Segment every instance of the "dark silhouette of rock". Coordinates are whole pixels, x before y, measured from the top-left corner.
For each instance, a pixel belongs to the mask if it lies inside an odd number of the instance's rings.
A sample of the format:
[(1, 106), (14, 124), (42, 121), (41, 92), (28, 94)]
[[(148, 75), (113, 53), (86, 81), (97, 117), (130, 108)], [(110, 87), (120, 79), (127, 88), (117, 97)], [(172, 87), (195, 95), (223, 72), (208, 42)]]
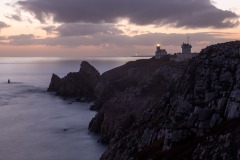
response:
[(100, 77), (100, 73), (92, 66), (87, 62), (83, 61), (81, 64), (80, 72), (70, 73), (62, 79), (57, 76), (58, 75), (53, 74), (48, 90), (50, 92), (56, 92), (58, 95), (68, 97), (85, 97), (86, 101), (87, 101), (91, 100), (95, 98), (94, 90), (96, 83)]
[[(145, 59), (129, 62), (121, 66), (108, 71), (102, 74), (100, 79), (97, 83), (95, 89), (95, 93), (97, 98), (92, 108), (94, 110), (99, 110), (104, 104), (108, 100), (115, 95), (115, 93), (123, 91), (127, 88), (135, 86), (140, 87), (149, 84), (154, 78), (156, 82), (157, 75), (163, 78), (163, 82), (167, 82), (166, 86), (162, 86), (158, 84), (154, 86), (159, 88), (162, 87), (164, 88), (175, 80), (180, 75), (181, 75), (187, 63), (186, 62), (176, 63), (170, 60), (170, 58), (166, 56), (160, 60), (156, 60), (155, 58), (149, 59)], [(165, 80), (164, 78), (169, 78)]]
[[(109, 159), (109, 160), (162, 159), (240, 159), (239, 153), (240, 147), (240, 65), (240, 41), (234, 41), (210, 46), (203, 49), (198, 56), (190, 60), (188, 64), (184, 63), (176, 63), (170, 60), (167, 56), (160, 60), (150, 59), (131, 62), (106, 72), (101, 75), (92, 73), (97, 73), (85, 63), (82, 71), (75, 73), (71, 73), (59, 81), (55, 76), (56, 83), (50, 84), (51, 88), (56, 88), (56, 92), (61, 95), (81, 95), (82, 97), (91, 96), (96, 98), (92, 109), (99, 110), (97, 114), (92, 120), (89, 125), (89, 130), (100, 134), (101, 142), (110, 144), (101, 158), (102, 160)], [(79, 82), (84, 86), (78, 88), (75, 82)], [(85, 79), (80, 76), (80, 72), (86, 78), (90, 74), (89, 79)], [(90, 77), (94, 79), (92, 82), (85, 82), (90, 80)]]
[[(131, 124), (126, 125), (127, 127), (121, 127), (111, 133), (110, 143), (108, 148), (100, 159), (113, 159), (117, 160), (124, 159), (198, 159), (239, 159), (240, 141), (240, 98), (240, 41), (234, 41), (210, 46), (202, 50), (199, 56), (191, 59), (184, 73), (180, 79), (176, 81), (175, 86), (167, 93), (160, 97), (162, 99), (155, 104), (147, 106), (139, 117), (128, 120)], [(102, 138), (108, 134), (107, 129), (116, 126), (107, 123), (100, 129)], [(113, 116), (105, 114), (105, 111), (101, 112), (102, 108), (100, 112), (102, 116), (101, 120), (110, 117), (114, 120), (115, 114)]]
[(100, 80), (95, 87), (95, 91), (97, 98), (95, 102), (96, 107), (98, 105), (99, 112), (93, 119), (90, 123), (89, 130), (96, 133), (100, 133), (101, 137), (101, 142), (105, 143), (109, 143), (112, 138), (116, 135), (117, 131), (123, 128), (126, 129), (132, 125), (142, 114), (144, 110), (159, 103), (163, 95), (170, 91), (170, 86), (173, 86), (175, 81), (180, 78), (186, 66), (186, 63), (175, 63), (174, 61), (170, 61), (169, 57), (166, 57), (160, 60), (153, 59), (141, 60), (130, 62), (124, 65), (106, 72), (102, 75)]
[(56, 74), (53, 73), (51, 80), (51, 82), (47, 91), (50, 92), (56, 92), (60, 86), (61, 81), (61, 77), (60, 79)]

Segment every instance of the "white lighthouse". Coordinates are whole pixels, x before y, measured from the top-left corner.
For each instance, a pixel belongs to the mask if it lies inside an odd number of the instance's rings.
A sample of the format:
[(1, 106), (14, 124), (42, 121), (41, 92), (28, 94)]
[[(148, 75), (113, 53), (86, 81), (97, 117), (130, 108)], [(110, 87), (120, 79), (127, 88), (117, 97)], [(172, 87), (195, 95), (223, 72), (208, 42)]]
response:
[(167, 51), (165, 49), (161, 49), (159, 42), (156, 47), (155, 58), (155, 59), (159, 59), (164, 56), (167, 55)]

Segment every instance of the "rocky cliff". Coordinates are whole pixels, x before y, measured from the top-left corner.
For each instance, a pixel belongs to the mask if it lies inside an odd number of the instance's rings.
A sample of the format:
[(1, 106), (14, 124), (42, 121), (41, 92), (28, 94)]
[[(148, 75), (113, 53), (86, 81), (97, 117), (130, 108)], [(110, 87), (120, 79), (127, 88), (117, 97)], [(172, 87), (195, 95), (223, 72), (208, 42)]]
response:
[(177, 63), (170, 61), (168, 57), (158, 60), (153, 59), (130, 62), (122, 66), (106, 72), (100, 76), (98, 72), (87, 64), (86, 65), (81, 73), (72, 73), (61, 79), (54, 74), (48, 90), (55, 91), (61, 95), (69, 95), (73, 96), (77, 95), (94, 97), (95, 101), (92, 109), (98, 110), (97, 114), (92, 120), (89, 125), (89, 130), (100, 134), (102, 142), (109, 143), (109, 146), (101, 158), (103, 160), (156, 159), (229, 159), (231, 160), (240, 159), (240, 82), (240, 41), (235, 41), (210, 46), (202, 50), (198, 56), (190, 60), (188, 64), (184, 63)]
[[(111, 137), (109, 147), (100, 159), (112, 159), (116, 160), (129, 159), (240, 159), (240, 124), (239, 126), (240, 117), (240, 41), (226, 43), (209, 46), (201, 51), (200, 55), (191, 60), (188, 65), (186, 70), (180, 79), (177, 81), (175, 86), (165, 94), (160, 96), (156, 104), (147, 104), (140, 116), (128, 119), (133, 123), (128, 123), (127, 127), (123, 126), (117, 129)], [(104, 121), (105, 117), (115, 119), (114, 111), (99, 112), (100, 121)], [(109, 137), (108, 132), (105, 133), (106, 128), (115, 128), (109, 124), (99, 127), (103, 138), (105, 134)], [(121, 108), (131, 108), (132, 104), (127, 107), (128, 102)], [(120, 96), (122, 97), (125, 95), (131, 98), (129, 92)], [(115, 109), (119, 102), (115, 101), (116, 106), (111, 106)], [(106, 116), (104, 113), (108, 113)]]
[(100, 79), (95, 88), (95, 92), (97, 96), (97, 100), (95, 102), (95, 107), (97, 104), (99, 110), (97, 115), (93, 119), (90, 123), (89, 130), (95, 133), (100, 133), (101, 135), (100, 140), (104, 143), (109, 143), (111, 139), (115, 136), (118, 130), (122, 128), (125, 130), (129, 127), (140, 118), (144, 110), (159, 103), (162, 95), (166, 94), (169, 91), (176, 81), (182, 74), (187, 63), (176, 63), (170, 60), (168, 56), (160, 60), (153, 59), (143, 60), (139, 60), (132, 62), (130, 62), (124, 65), (109, 71), (103, 74)]
[[(124, 91), (128, 88), (135, 87), (141, 87), (152, 82), (157, 83), (157, 78), (162, 78), (163, 83), (155, 84), (155, 87), (161, 88), (162, 86), (162, 91), (165, 92), (164, 89), (171, 83), (181, 75), (186, 65), (184, 62), (180, 63), (174, 63), (172, 60), (171, 62), (169, 57), (165, 57), (160, 60), (156, 60), (155, 58), (149, 59), (145, 59), (129, 62), (122, 66), (113, 69), (102, 74), (99, 81), (98, 81), (94, 90), (97, 98), (92, 108), (94, 110), (99, 110), (104, 104), (108, 100), (115, 95), (115, 93)], [(168, 83), (165, 86), (164, 82)], [(164, 84), (164, 86), (160, 85)], [(158, 92), (161, 90), (160, 88)]]
[(80, 72), (70, 73), (62, 79), (57, 76), (58, 75), (53, 74), (51, 80), (51, 82), (48, 89), (49, 92), (56, 92), (57, 94), (58, 95), (68, 97), (74, 97), (90, 99), (94, 99), (95, 97), (94, 89), (96, 84), (100, 77), (100, 73), (91, 65), (88, 62), (84, 61), (81, 63)]

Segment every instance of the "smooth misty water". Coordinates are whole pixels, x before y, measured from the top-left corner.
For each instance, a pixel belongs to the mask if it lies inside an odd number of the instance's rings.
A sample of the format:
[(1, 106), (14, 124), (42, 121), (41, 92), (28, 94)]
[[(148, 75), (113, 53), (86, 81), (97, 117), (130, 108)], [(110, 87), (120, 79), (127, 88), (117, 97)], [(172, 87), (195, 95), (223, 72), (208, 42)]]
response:
[[(93, 160), (98, 159), (104, 151), (106, 147), (98, 143), (96, 137), (88, 132), (88, 123), (95, 114), (88, 109), (90, 104), (80, 103), (75, 102), (70, 104), (71, 100), (64, 100), (49, 93), (45, 92), (49, 84), (52, 73), (55, 73), (62, 77), (70, 72), (78, 71), (80, 67), (81, 59), (46, 58), (0, 58), (0, 160)], [(88, 61), (98, 69), (101, 73), (112, 68), (116, 67), (136, 58), (100, 58), (90, 59), (89, 57)], [(6, 83), (8, 78), (11, 80), (11, 84)], [(69, 129), (66, 131), (63, 129)]]

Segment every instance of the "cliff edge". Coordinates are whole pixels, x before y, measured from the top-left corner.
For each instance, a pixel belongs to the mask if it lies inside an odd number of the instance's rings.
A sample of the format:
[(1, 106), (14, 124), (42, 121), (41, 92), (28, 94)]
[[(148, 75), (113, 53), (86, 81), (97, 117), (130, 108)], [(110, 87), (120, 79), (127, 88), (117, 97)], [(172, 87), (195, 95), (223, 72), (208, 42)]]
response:
[[(96, 115), (89, 124), (89, 131), (100, 134), (101, 142), (110, 144), (100, 159), (104, 160), (113, 160), (167, 159), (171, 160), (178, 159), (208, 159), (227, 159), (234, 160), (240, 159), (240, 97), (240, 41), (235, 41), (214, 45), (204, 48), (198, 56), (190, 60), (188, 64), (183, 62), (179, 63), (174, 62), (167, 56), (159, 60), (151, 59), (131, 62), (106, 72), (101, 75), (86, 64), (82, 72), (72, 73), (61, 79), (54, 74), (48, 90), (55, 91), (60, 95), (77, 95), (93, 97), (95, 99), (94, 104), (91, 108), (98, 111)], [(79, 88), (76, 82), (82, 84)]]
[(207, 159), (240, 159), (239, 153), (240, 147), (240, 127), (239, 123), (240, 119), (240, 52), (240, 41), (234, 41), (210, 46), (202, 50), (199, 56), (192, 59), (189, 63), (186, 70), (180, 79), (176, 83), (171, 92), (162, 96), (160, 103), (146, 108), (141, 116), (131, 125), (126, 128), (120, 128), (110, 141), (110, 145), (101, 158), (102, 159), (113, 159), (117, 160), (128, 159)]
[(138, 120), (146, 109), (159, 103), (160, 103), (161, 97), (172, 89), (176, 81), (180, 78), (183, 73), (187, 63), (178, 63), (171, 61), (169, 57), (165, 57), (159, 60), (153, 59), (155, 58), (134, 61), (106, 72), (102, 74), (95, 88), (95, 92), (97, 98), (94, 105), (98, 110), (97, 114), (91, 121), (89, 125), (89, 130), (95, 133), (99, 133), (101, 142), (105, 143), (109, 143), (119, 130), (123, 129), (125, 130)]

